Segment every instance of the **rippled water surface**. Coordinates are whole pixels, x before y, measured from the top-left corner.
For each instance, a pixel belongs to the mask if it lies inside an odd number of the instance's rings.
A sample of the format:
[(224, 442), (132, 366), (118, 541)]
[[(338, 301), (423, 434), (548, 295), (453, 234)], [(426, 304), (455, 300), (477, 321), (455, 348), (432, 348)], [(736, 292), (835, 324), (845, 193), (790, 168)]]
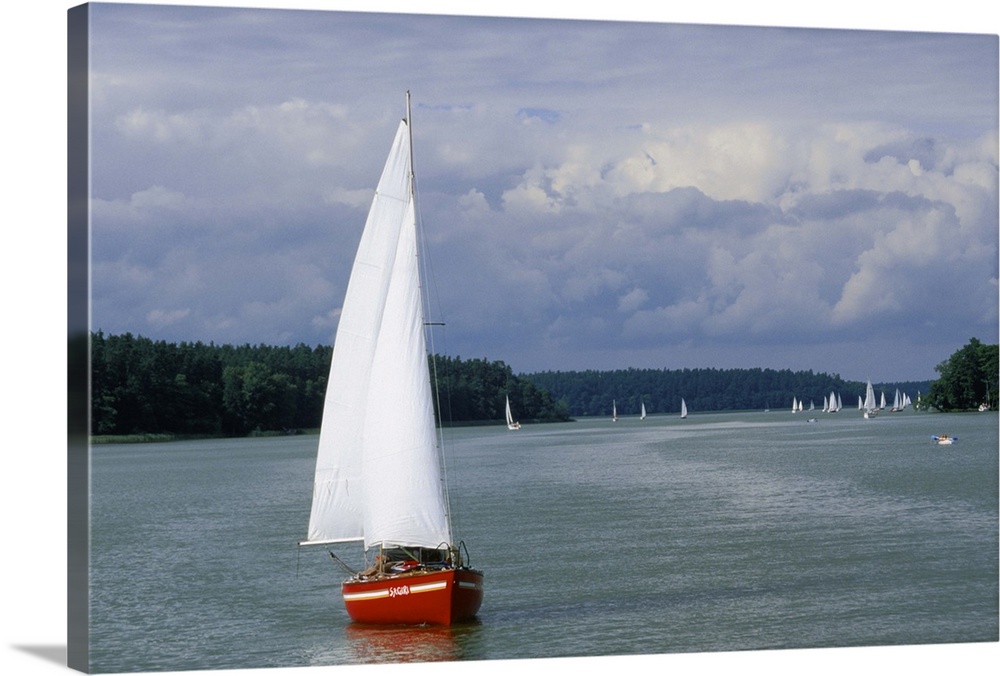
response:
[[(951, 415), (904, 412), (869, 420), (844, 411), (806, 423), (808, 415), (785, 412), (630, 418), (532, 426), (511, 433), (502, 427), (448, 430), (445, 437), (456, 532), (486, 576), (486, 596), (477, 622), (462, 627), (389, 629), (351, 625), (339, 600), (340, 573), (324, 550), (297, 550), (308, 519), (316, 436), (94, 447), (92, 465), (91, 663), (94, 672), (181, 670), (414, 661), (501, 659), (756, 649), (996, 641), (998, 637), (998, 423), (996, 413)], [(943, 432), (960, 437), (954, 446), (936, 446), (929, 437)], [(360, 552), (347, 545), (336, 553), (360, 566)]]

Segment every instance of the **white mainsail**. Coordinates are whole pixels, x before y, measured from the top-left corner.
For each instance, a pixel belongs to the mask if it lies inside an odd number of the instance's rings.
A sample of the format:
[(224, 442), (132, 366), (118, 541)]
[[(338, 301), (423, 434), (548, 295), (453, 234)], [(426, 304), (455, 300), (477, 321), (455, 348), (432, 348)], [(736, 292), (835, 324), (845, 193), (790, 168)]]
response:
[(688, 413), (688, 411), (685, 400), (682, 397), (681, 406), (681, 414), (680, 416), (682, 419), (687, 417)]
[[(434, 421), (419, 279), (409, 126), (406, 119), (400, 123), (374, 197), (351, 274), (337, 330), (318, 449), (312, 506), (305, 544), (363, 540), (366, 548), (380, 545), (436, 548), (451, 541)], [(383, 421), (386, 401), (393, 401), (393, 424)]]
[(645, 419), (647, 414), (644, 402), (641, 402), (641, 405), (640, 420), (644, 420)]

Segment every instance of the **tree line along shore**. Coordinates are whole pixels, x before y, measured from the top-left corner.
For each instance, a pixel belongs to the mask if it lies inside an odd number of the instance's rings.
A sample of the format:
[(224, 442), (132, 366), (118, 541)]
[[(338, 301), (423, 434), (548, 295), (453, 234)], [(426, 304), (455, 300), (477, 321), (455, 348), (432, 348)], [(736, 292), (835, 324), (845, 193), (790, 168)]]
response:
[[(70, 346), (71, 361), (89, 353), (89, 429), (92, 441), (153, 440), (213, 436), (226, 437), (310, 432), (320, 427), (332, 346), (217, 345), (198, 342), (165, 342), (127, 333), (109, 336), (98, 330), (83, 337), (89, 345)], [(568, 421), (576, 417), (610, 415), (613, 402), (620, 415), (637, 414), (643, 404), (649, 414), (678, 412), (683, 397), (691, 411), (790, 410), (792, 399), (821, 407), (824, 398), (835, 392), (848, 409), (864, 394), (866, 383), (846, 380), (835, 374), (756, 368), (734, 369), (642, 369), (562, 371), (517, 374), (504, 361), (434, 355), (432, 372), (437, 374), (439, 419), (446, 425), (498, 424), (504, 421), (504, 403), (508, 397), (515, 417), (522, 423)], [(997, 345), (983, 345), (975, 338), (935, 368), (940, 375), (935, 381), (880, 382), (875, 384), (891, 401), (896, 388), (909, 395), (918, 410), (954, 411), (993, 408), (997, 390)]]

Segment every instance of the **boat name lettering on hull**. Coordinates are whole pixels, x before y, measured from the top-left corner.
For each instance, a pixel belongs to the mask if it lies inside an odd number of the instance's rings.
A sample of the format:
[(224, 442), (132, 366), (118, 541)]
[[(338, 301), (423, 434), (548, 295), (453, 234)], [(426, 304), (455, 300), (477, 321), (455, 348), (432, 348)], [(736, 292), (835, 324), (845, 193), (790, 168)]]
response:
[(390, 597), (395, 597), (399, 596), (408, 595), (410, 591), (409, 587), (404, 585), (405, 586), (390, 587), (388, 590)]

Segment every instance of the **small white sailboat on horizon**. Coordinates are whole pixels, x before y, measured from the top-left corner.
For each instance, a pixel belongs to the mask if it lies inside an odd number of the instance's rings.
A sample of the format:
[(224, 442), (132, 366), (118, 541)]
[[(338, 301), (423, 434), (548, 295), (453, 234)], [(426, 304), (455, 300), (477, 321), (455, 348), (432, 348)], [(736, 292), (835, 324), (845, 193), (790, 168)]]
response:
[(681, 409), (680, 418), (685, 419), (688, 415), (688, 410), (684, 398), (682, 398), (681, 403)]
[(512, 415), (509, 398), (507, 395), (505, 405), (505, 411), (507, 427), (510, 430), (519, 430), (521, 426), (519, 422), (514, 420)]
[(876, 400), (876, 397), (870, 377), (867, 382), (863, 408), (863, 417), (868, 420), (878, 414), (878, 404)]
[(641, 402), (640, 420), (645, 420), (647, 415), (646, 410), (644, 403), (645, 402)]
[(905, 408), (906, 404), (905, 400), (903, 395), (901, 395), (900, 391), (897, 387), (894, 394), (894, 399), (892, 407), (889, 412), (901, 412)]

